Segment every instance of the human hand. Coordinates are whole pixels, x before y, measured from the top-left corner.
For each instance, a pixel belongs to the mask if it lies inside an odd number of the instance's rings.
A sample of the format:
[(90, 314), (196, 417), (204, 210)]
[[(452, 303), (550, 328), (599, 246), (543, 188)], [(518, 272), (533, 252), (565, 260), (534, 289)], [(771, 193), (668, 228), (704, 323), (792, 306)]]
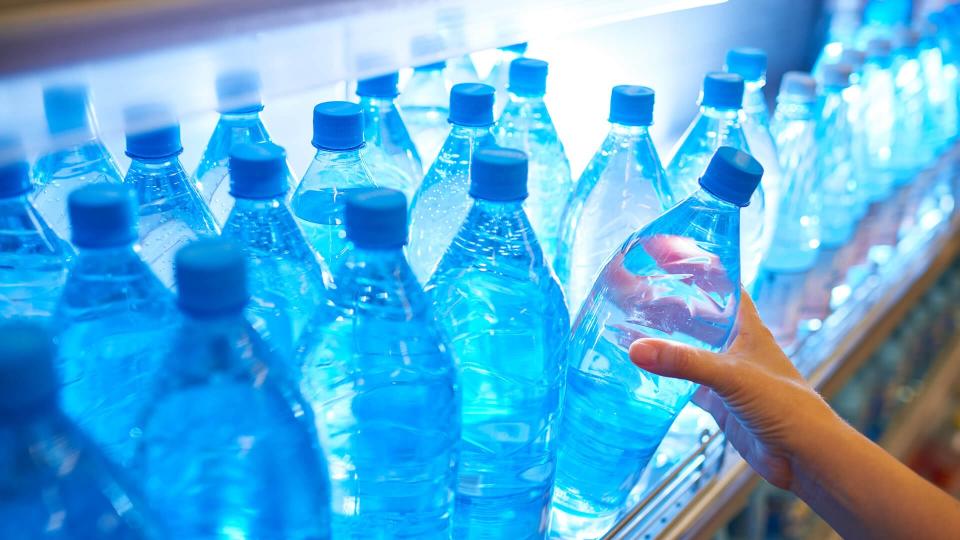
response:
[(714, 353), (679, 343), (660, 339), (639, 339), (630, 346), (630, 358), (638, 367), (660, 375), (690, 380), (702, 385), (693, 400), (713, 416), (726, 435), (727, 439), (748, 463), (771, 484), (786, 489), (795, 488), (796, 457), (803, 448), (815, 443), (823, 425), (840, 421), (827, 404), (803, 378), (780, 348), (761, 320), (747, 292), (743, 292), (737, 322), (738, 334), (730, 349), (724, 353)]

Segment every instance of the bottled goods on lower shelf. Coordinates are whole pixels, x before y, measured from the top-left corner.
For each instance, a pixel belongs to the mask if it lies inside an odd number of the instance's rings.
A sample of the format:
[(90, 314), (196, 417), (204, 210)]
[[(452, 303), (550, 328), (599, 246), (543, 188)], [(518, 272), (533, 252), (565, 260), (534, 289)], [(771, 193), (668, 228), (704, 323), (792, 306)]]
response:
[[(0, 399), (0, 423), (26, 476), (1, 473), (0, 511), (23, 519), (0, 520), (0, 537), (34, 537), (43, 522), (70, 538), (576, 538), (599, 538), (700, 446), (707, 415), (689, 404), (695, 384), (652, 375), (631, 364), (626, 351), (637, 338), (672, 339), (719, 352), (732, 343), (743, 281), (781, 344), (792, 346), (858, 301), (885, 266), (917, 255), (954, 222), (959, 185), (957, 72), (960, 20), (958, 7), (932, 17), (919, 35), (869, 24), (855, 43), (831, 44), (812, 72), (785, 75), (772, 119), (765, 104), (766, 54), (750, 47), (727, 52), (723, 72), (707, 73), (695, 119), (664, 166), (653, 141), (654, 89), (621, 84), (610, 91), (608, 134), (576, 182), (562, 144), (578, 135), (557, 129), (549, 113), (570, 104), (549, 101), (546, 62), (524, 57), (526, 44), (499, 49), (492, 72), (480, 83), (469, 55), (416, 68), (402, 89), (396, 72), (358, 82), (358, 102), (320, 102), (312, 111), (313, 158), (301, 179), (292, 176), (284, 149), (271, 141), (263, 124), (259, 74), (227, 71), (216, 79), (219, 119), (192, 177), (181, 164), (180, 120), (161, 103), (127, 109), (125, 152), (132, 161), (124, 176), (100, 139), (86, 87), (62, 85), (44, 89), (46, 128), (55, 144), (30, 163), (16, 137), (0, 135)], [(836, 401), (838, 411), (881, 441), (957, 327), (960, 285), (955, 270), (940, 281)], [(948, 423), (913, 458), (933, 478), (954, 458)], [(38, 503), (40, 494), (58, 493), (58, 507)]]

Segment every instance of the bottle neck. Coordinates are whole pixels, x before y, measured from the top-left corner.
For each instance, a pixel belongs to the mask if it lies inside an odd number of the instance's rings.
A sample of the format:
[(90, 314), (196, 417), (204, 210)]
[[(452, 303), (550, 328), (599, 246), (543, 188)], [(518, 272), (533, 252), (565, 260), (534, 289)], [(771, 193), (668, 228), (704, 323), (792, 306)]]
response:
[(523, 212), (523, 200), (509, 201), (495, 201), (476, 198), (473, 204), (475, 209), (492, 218), (497, 218), (510, 216), (514, 216)]
[(693, 193), (688, 200), (700, 205), (708, 206), (717, 211), (728, 213), (734, 213), (739, 214), (741, 207), (732, 203), (727, 200), (716, 195), (704, 186), (700, 186), (698, 190)]
[(449, 138), (469, 140), (472, 141), (493, 135), (493, 124), (486, 126), (466, 126), (454, 123), (451, 123), (451, 129)]
[(767, 105), (764, 90), (766, 83), (766, 78), (761, 78), (756, 80), (746, 81), (745, 86), (743, 105), (744, 112), (748, 114), (763, 112), (767, 111)]
[(355, 148), (344, 150), (335, 150), (318, 148), (313, 161), (332, 166), (340, 166), (359, 165), (361, 162), (361, 151), (364, 147), (364, 145)]
[(359, 99), (359, 105), (366, 110), (388, 110), (396, 107), (396, 98), (390, 97), (360, 96)]
[(778, 99), (777, 108), (774, 114), (784, 121), (813, 121), (815, 112), (815, 103), (798, 100), (789, 96), (783, 96)]
[(611, 125), (609, 133), (610, 136), (621, 140), (636, 140), (648, 138), (650, 137), (649, 126), (631, 126), (613, 122)]
[(719, 108), (701, 105), (700, 109), (701, 115), (708, 118), (720, 121), (737, 123), (739, 120), (741, 109), (731, 108)]
[(234, 212), (253, 213), (269, 213), (284, 208), (283, 198), (286, 196), (281, 194), (278, 198), (266, 199), (257, 199), (235, 198)]
[(538, 106), (544, 104), (544, 94), (533, 94), (517, 93), (513, 91), (509, 91), (509, 101), (521, 106)]
[(173, 170), (181, 170), (182, 166), (179, 160), (179, 155), (174, 155), (156, 159), (150, 158), (132, 158), (128, 175), (133, 172), (137, 172), (146, 175), (154, 175), (160, 173), (164, 173)]
[(219, 336), (245, 330), (247, 325), (247, 321), (242, 310), (223, 313), (215, 315), (201, 315), (185, 312), (181, 310), (183, 324), (186, 329), (191, 332), (196, 332), (197, 335)]
[(78, 247), (78, 260), (76, 268), (79, 273), (86, 274), (106, 274), (119, 275), (132, 274), (142, 268), (144, 264), (137, 253), (139, 247), (134, 244), (125, 244), (127, 245), (104, 247)]
[(223, 112), (220, 116), (220, 121), (228, 124), (243, 125), (247, 125), (260, 122), (259, 109), (254, 111), (236, 112)]
[(399, 268), (407, 264), (403, 249), (395, 247), (391, 248), (376, 249), (354, 246), (350, 260), (355, 267), (359, 266), (366, 269), (379, 270), (391, 270)]

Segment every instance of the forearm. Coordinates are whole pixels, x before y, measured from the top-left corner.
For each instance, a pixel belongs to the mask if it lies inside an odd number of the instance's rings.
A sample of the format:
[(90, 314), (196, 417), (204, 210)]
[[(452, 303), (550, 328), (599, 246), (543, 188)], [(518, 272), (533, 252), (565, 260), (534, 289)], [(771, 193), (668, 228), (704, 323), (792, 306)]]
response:
[(923, 538), (927, 539), (956, 538), (960, 529), (960, 503), (924, 480), (904, 465), (831, 413), (818, 420), (817, 437), (800, 442), (794, 458), (794, 479), (791, 489), (845, 538)]

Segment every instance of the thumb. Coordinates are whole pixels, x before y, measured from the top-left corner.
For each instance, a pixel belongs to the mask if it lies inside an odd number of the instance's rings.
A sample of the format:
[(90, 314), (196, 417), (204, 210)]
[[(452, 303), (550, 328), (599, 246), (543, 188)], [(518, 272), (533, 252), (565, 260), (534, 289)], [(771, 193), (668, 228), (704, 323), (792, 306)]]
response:
[(654, 374), (675, 378), (685, 379), (721, 391), (729, 383), (731, 374), (728, 370), (728, 361), (724, 355), (711, 352), (673, 341), (654, 339), (639, 339), (632, 344), (629, 351), (630, 360), (637, 366)]

